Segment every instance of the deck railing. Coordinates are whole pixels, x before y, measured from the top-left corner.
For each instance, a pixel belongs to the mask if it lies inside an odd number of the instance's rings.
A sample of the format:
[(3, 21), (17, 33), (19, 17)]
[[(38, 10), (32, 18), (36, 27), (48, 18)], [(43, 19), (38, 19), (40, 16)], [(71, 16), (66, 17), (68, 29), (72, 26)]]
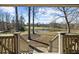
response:
[(15, 35), (8, 35), (10, 36), (4, 35), (5, 36), (1, 35), (0, 36), (0, 53), (3, 54), (8, 54), (9, 53), (14, 54), (18, 53), (18, 34), (13, 34)]
[[(69, 54), (72, 53), (70, 54), (75, 53), (79, 53), (79, 35), (78, 34), (74, 34), (62, 33), (57, 34), (59, 35), (53, 36), (55, 37), (51, 40), (50, 41), (49, 43), (51, 44), (49, 44), (35, 40), (29, 40), (29, 42), (18, 33), (16, 33), (14, 34), (6, 36), (8, 35), (0, 35), (0, 53), (3, 54), (15, 54), (22, 53), (22, 52), (23, 51), (23, 54), (25, 51), (25, 53), (29, 53), (30, 52), (30, 48), (31, 49), (38, 52), (43, 53), (45, 52), (43, 51), (39, 48), (36, 47), (31, 44), (29, 44), (30, 42), (31, 41), (42, 44), (48, 47), (49, 47), (48, 53), (49, 52), (63, 53)], [(24, 46), (19, 43), (22, 41), (26, 43), (27, 43), (25, 46), (27, 45), (28, 47), (27, 46), (28, 50), (29, 51), (23, 50), (21, 50), (20, 51), (20, 46)]]
[(75, 53), (79, 53), (79, 35), (71, 34), (65, 34), (63, 37), (63, 53), (68, 53), (66, 54), (70, 53), (69, 54)]
[(54, 36), (54, 38), (50, 41), (49, 48), (49, 52), (53, 52), (51, 53), (55, 52), (60, 53), (62, 54), (62, 53), (66, 54), (70, 54), (75, 53), (75, 54), (79, 53), (79, 35), (78, 34), (68, 33), (58, 33), (58, 35)]

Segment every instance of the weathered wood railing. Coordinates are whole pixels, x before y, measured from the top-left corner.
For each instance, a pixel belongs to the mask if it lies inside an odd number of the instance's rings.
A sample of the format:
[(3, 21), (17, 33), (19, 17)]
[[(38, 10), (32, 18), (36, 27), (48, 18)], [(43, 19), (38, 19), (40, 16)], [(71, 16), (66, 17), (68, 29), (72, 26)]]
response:
[(36, 50), (38, 52), (42, 52), (40, 53), (44, 52), (42, 51), (36, 47), (31, 44), (28, 43), (31, 41), (33, 41), (41, 44), (45, 44), (44, 45), (49, 47), (49, 52), (54, 52), (58, 53), (56, 52), (61, 53), (70, 54), (75, 53), (79, 53), (79, 35), (78, 34), (74, 34), (62, 33), (58, 33), (58, 35), (54, 36), (54, 37), (50, 42), (50, 44), (49, 44), (35, 40), (30, 40), (29, 42), (20, 35), (18, 34), (20, 33), (16, 33), (12, 35), (7, 35), (9, 36), (5, 35), (0, 35), (0, 53), (3, 54), (16, 54), (21, 53), (22, 50), (20, 50), (20, 45), (23, 46), (19, 43), (22, 41), (28, 44), (29, 48), (28, 46), (28, 51), (24, 50), (22, 51), (29, 53), (30, 49), (29, 51), (30, 48)]
[(52, 50), (57, 50), (57, 52), (63, 54), (61, 53), (66, 54), (70, 54), (74, 53), (77, 54), (78, 53), (79, 55), (79, 35), (78, 34), (68, 33), (58, 33), (58, 35), (54, 36), (54, 37), (50, 42), (49, 48), (49, 52), (55, 52)]
[[(30, 48), (35, 50), (35, 51), (43, 53), (43, 51), (42, 51), (36, 47), (31, 44), (30, 43), (29, 45), (30, 41), (32, 41), (42, 44), (46, 46), (49, 46), (49, 44), (35, 40), (30, 40), (29, 43), (26, 38), (25, 38), (21, 35), (19, 34), (21, 33), (14, 33), (16, 34), (8, 35), (0, 35), (0, 53), (3, 54), (12, 54), (25, 53), (29, 53), (30, 51), (29, 47)], [(22, 50), (25, 49), (21, 47), (24, 46), (20, 44), (24, 44), (20, 42), (22, 41), (28, 45), (25, 46), (29, 46), (26, 48), (24, 48), (29, 50)]]
[(14, 54), (18, 53), (18, 34), (13, 34), (15, 35), (8, 35), (10, 36), (4, 35), (5, 36), (1, 35), (0, 36), (0, 53), (2, 54), (6, 54), (11, 53), (9, 54)]
[[(19, 41), (19, 53), (23, 53), (23, 54), (26, 54), (29, 53), (29, 40), (28, 40), (23, 35), (19, 35), (19, 37), (20, 39), (19, 39), (20, 41)], [(23, 48), (22, 46), (24, 46)], [(23, 42), (22, 41), (23, 41)], [(22, 42), (22, 43), (21, 42)]]
[(73, 34), (66, 34), (64, 35), (63, 36), (63, 53), (68, 53), (66, 54), (70, 53), (69, 54), (75, 53), (79, 53), (79, 35)]
[(55, 35), (53, 39), (49, 41), (50, 45), (49, 43), (49, 52), (58, 52), (58, 47), (59, 49), (58, 45), (59, 41), (58, 43), (58, 35)]

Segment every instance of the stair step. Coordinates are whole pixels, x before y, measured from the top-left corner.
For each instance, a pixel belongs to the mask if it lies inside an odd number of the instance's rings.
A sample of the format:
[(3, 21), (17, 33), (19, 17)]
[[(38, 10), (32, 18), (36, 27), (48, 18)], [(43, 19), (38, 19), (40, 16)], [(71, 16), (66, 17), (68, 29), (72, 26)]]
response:
[(37, 48), (44, 52), (45, 53), (49, 52), (48, 51), (48, 48), (42, 47), (35, 47)]
[(38, 52), (39, 52), (43, 53), (44, 52), (39, 49), (31, 45), (29, 45), (29, 47)]
[(43, 53), (47, 53), (48, 52), (48, 48), (42, 47), (37, 47), (30, 45), (28, 46), (32, 48), (32, 52), (35, 53), (40, 53), (38, 52)]

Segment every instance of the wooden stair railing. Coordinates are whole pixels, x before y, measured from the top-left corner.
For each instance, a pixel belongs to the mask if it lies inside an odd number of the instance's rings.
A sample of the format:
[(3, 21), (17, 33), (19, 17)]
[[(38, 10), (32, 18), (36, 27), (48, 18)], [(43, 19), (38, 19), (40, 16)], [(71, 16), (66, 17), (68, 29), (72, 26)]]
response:
[[(21, 53), (27, 53), (25, 54), (29, 53), (29, 43), (26, 38), (23, 37), (25, 36), (19, 35), (20, 41), (20, 42), (23, 41), (25, 48), (25, 49), (20, 49), (20, 54)], [(21, 44), (23, 43), (20, 43), (21, 47), (20, 45), (20, 48), (23, 46)], [(26, 46), (25, 47), (25, 45), (26, 45)]]
[[(29, 44), (29, 42), (27, 42), (27, 40), (23, 37), (20, 35), (20, 37), (23, 41), (24, 39), (24, 42), (28, 43), (29, 47), (30, 48), (38, 52), (39, 52), (43, 53), (44, 52), (35, 47)], [(28, 54), (30, 52), (29, 50)]]
[[(42, 42), (41, 42), (37, 40), (33, 40), (34, 39), (30, 40), (29, 41), (30, 42), (27, 42), (27, 40), (23, 37), (20, 35), (20, 37), (23, 41), (24, 39), (24, 42), (28, 43), (29, 46), (29, 48), (35, 51), (43, 53), (43, 52), (45, 52), (40, 49), (36, 47), (31, 44), (29, 44), (31, 41), (33, 41), (44, 45), (49, 47), (49, 51), (47, 52), (52, 52), (52, 44), (55, 40), (56, 38), (57, 40), (58, 36), (57, 34), (53, 39), (53, 40), (50, 41), (50, 44), (49, 44)], [(39, 47), (39, 46), (38, 45), (38, 47)], [(57, 47), (57, 49), (58, 49), (58, 48)]]
[[(55, 40), (58, 39), (58, 35), (55, 35), (53, 39), (48, 42), (50, 42), (49, 47), (49, 52), (52, 52), (52, 48), (54, 48), (53, 45), (52, 45)], [(56, 47), (55, 46), (55, 48), (56, 48)]]
[(37, 42), (41, 44), (43, 44), (47, 46), (49, 46), (49, 44), (42, 42), (35, 40), (30, 40), (36, 42)]
[(21, 38), (24, 42), (28, 43), (27, 40), (20, 35), (19, 34), (20, 40)]

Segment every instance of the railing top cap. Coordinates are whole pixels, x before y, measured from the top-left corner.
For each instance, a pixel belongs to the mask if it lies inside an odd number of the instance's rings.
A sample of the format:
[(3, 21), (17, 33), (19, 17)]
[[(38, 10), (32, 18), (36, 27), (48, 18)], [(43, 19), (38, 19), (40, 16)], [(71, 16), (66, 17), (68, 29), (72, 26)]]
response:
[(0, 37), (4, 37), (13, 36), (13, 34), (0, 34)]
[(79, 34), (75, 33), (70, 33), (62, 32), (58, 32), (58, 34), (65, 35), (79, 35)]
[(79, 35), (79, 34), (73, 33), (68, 33), (65, 35)]
[(67, 33), (65, 32), (57, 32), (60, 33)]

